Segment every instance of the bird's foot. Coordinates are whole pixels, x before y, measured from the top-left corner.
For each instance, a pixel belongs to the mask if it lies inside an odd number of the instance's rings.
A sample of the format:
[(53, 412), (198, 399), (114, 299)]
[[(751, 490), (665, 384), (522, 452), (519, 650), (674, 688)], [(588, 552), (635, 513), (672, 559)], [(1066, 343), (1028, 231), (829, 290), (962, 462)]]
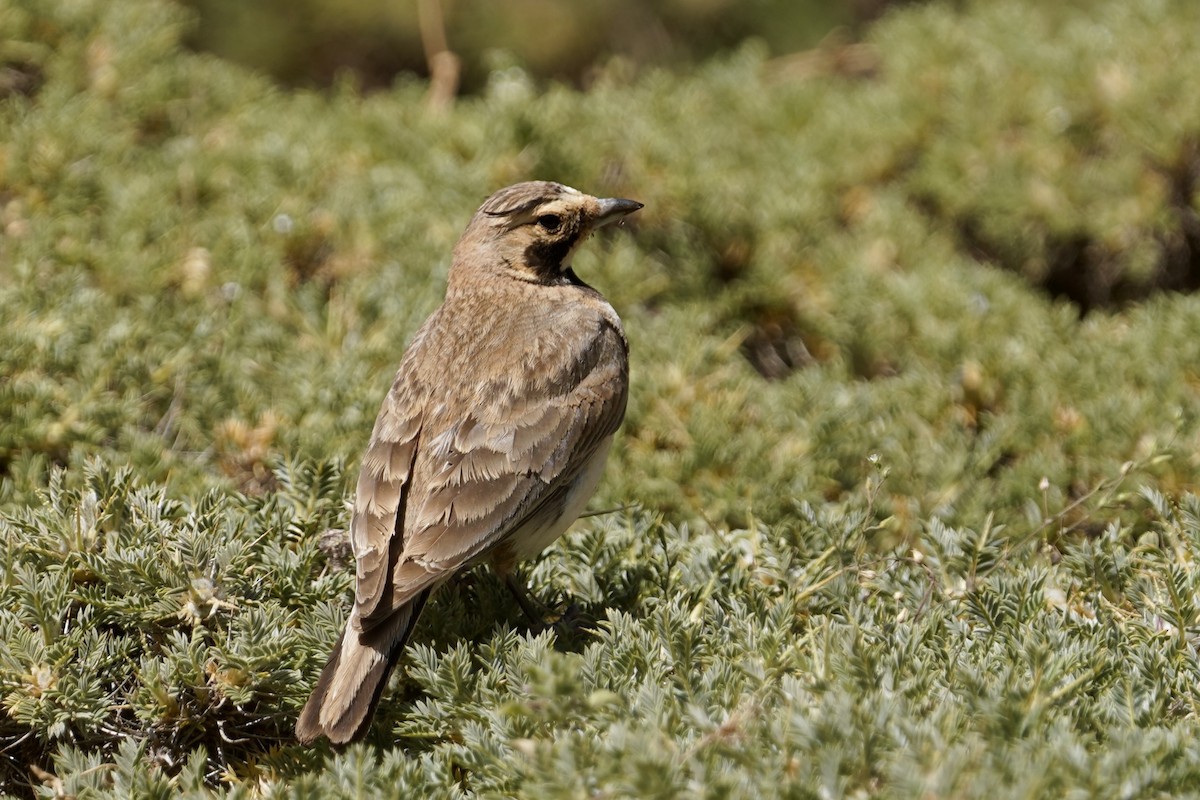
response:
[(559, 636), (577, 637), (595, 625), (595, 620), (577, 604), (573, 602), (559, 608), (552, 608), (533, 596), (522, 582), (511, 574), (505, 577), (505, 583), (525, 615), (531, 631), (538, 633), (547, 630), (552, 630)]

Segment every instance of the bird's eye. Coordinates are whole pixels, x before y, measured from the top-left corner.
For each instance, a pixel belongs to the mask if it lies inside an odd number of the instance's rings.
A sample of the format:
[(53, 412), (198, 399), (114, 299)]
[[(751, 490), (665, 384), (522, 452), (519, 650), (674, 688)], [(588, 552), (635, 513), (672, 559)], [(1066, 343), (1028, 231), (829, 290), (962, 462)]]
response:
[(561, 224), (561, 219), (558, 215), (552, 214), (547, 214), (539, 217), (537, 220), (538, 225), (544, 229), (551, 232), (558, 230)]

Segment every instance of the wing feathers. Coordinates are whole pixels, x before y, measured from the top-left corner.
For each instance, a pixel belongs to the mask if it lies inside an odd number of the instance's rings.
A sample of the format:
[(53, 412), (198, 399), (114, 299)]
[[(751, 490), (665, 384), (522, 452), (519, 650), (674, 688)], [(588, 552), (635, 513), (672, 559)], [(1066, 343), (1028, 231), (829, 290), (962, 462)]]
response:
[[(384, 429), (412, 431), (412, 438), (401, 442), (384, 441), (374, 437), (368, 447), (360, 472), (351, 527), (351, 545), (356, 557), (356, 620), (359, 625), (379, 619), (379, 603), (390, 593), (387, 587), (394, 562), (394, 554), (401, 549), (403, 538), (395, 536), (404, 516), (402, 508), (410, 491), (409, 481), (417, 453), (419, 438), (416, 425), (385, 425), (384, 420), (394, 417), (389, 403), (381, 413), (376, 432)], [(383, 614), (391, 613), (391, 608), (381, 610)]]

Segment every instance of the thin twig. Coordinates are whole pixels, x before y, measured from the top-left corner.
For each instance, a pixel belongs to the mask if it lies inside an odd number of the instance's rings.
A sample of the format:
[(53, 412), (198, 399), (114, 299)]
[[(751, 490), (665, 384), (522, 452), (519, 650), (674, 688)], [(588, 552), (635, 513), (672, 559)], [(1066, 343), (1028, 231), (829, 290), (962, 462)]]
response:
[(422, 42), (430, 75), (430, 84), (426, 99), (427, 107), (436, 112), (443, 112), (452, 106), (458, 89), (461, 72), (461, 59), (449, 49), (445, 29), (445, 22), (441, 0), (418, 0), (418, 19)]

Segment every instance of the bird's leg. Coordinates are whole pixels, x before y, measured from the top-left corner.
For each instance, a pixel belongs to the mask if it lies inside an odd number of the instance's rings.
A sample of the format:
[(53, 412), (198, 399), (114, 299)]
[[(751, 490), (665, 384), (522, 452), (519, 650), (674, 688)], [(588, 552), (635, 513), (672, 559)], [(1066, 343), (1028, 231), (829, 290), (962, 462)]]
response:
[(594, 625), (595, 621), (574, 603), (570, 603), (566, 608), (560, 611), (549, 607), (536, 598), (514, 572), (510, 572), (504, 577), (505, 584), (529, 621), (531, 629), (539, 632), (551, 627), (560, 635), (577, 635)]
[(516, 572), (508, 572), (504, 578), (505, 584), (522, 610), (532, 627), (539, 630), (545, 628), (556, 616), (555, 612), (532, 595), (528, 588), (522, 580), (518, 578)]

